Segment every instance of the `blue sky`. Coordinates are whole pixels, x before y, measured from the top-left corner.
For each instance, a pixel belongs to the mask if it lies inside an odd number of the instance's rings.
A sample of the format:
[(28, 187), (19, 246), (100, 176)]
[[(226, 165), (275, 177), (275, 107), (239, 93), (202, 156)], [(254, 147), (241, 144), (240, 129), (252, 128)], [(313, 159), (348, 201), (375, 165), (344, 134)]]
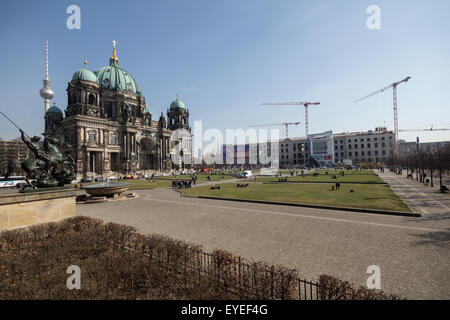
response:
[[(83, 60), (87, 59), (89, 68), (94, 71), (106, 65), (112, 52), (112, 39), (118, 40), (117, 51), (121, 66), (133, 75), (141, 87), (154, 118), (166, 110), (177, 92), (189, 108), (192, 121), (203, 120), (203, 128), (246, 128), (250, 125), (294, 121), (302, 121), (300, 126), (290, 128), (290, 136), (304, 136), (304, 112), (302, 107), (264, 107), (259, 104), (264, 101), (291, 101), (302, 100), (321, 101), (320, 107), (310, 107), (310, 133), (331, 130), (336, 132), (368, 130), (383, 125), (393, 129), (392, 90), (388, 91), (356, 104), (352, 101), (393, 82), (412, 75), (412, 80), (398, 87), (399, 111), (399, 125), (401, 129), (422, 128), (433, 124), (437, 127), (450, 127), (450, 54), (450, 1), (446, 0), (378, 0), (318, 1), (280, 0), (247, 0), (73, 1), (18, 1), (5, 2), (0, 13), (1, 72), (0, 85), (2, 96), (0, 109), (14, 119), (31, 134), (43, 132), (43, 100), (38, 96), (45, 70), (45, 40), (49, 40), (50, 62), (49, 72), (57, 106), (65, 110), (67, 104), (66, 87), (74, 71), (82, 67)], [(81, 7), (81, 30), (69, 30), (66, 26), (66, 9), (71, 3)], [(422, 141), (450, 140), (449, 132), (400, 133), (400, 138), (411, 140), (420, 135)], [(373, 3), (381, 8), (381, 30), (368, 30), (366, 8)], [(4, 119), (0, 119), (0, 138), (15, 138), (19, 132)]]

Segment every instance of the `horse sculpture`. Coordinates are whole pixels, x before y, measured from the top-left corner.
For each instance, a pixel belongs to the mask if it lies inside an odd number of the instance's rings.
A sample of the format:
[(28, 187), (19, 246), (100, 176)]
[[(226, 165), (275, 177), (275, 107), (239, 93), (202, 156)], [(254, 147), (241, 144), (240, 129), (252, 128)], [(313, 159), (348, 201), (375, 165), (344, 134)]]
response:
[(44, 139), (43, 148), (40, 147), (38, 143), (41, 139), (36, 136), (28, 140), (26, 139), (23, 131), (19, 129), (21, 133), (21, 139), (33, 153), (35, 157), (23, 161), (21, 165), (26, 174), (26, 181), (28, 186), (34, 188), (61, 187), (69, 183), (75, 178), (74, 169), (74, 163), (73, 159), (70, 155), (66, 156), (61, 153), (59, 147), (64, 143), (54, 137), (45, 136)]

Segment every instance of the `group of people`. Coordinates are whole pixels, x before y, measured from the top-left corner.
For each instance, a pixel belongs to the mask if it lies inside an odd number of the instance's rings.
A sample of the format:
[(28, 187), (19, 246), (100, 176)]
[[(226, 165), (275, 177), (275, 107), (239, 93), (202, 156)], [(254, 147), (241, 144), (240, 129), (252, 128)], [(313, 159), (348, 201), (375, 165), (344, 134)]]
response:
[(194, 179), (190, 179), (192, 180), (173, 180), (172, 183), (172, 188), (175, 189), (191, 188), (193, 186), (191, 185), (196, 183)]
[(240, 188), (244, 188), (249, 186), (249, 184), (247, 183), (244, 184), (244, 183), (240, 184), (237, 184), (237, 187)]

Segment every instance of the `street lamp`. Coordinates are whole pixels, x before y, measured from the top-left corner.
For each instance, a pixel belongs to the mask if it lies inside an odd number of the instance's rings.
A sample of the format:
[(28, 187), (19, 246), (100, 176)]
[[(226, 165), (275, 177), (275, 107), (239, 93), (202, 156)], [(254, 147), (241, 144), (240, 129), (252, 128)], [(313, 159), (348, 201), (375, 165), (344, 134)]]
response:
[(215, 168), (216, 162), (215, 157), (215, 153), (211, 153), (211, 157), (213, 160), (213, 168), (215, 174)]
[(158, 142), (158, 151), (160, 156), (159, 157), (159, 162), (160, 172), (162, 172), (162, 163), (163, 159), (162, 161), (163, 153), (161, 143), (162, 139), (161, 139), (159, 144)]
[(438, 143), (437, 153), (438, 153), (439, 170), (440, 185), (441, 189), (443, 184), (442, 181), (442, 159), (441, 155), (442, 149)]
[(95, 153), (92, 154), (93, 160), (93, 169), (92, 167), (93, 171), (93, 179), (95, 182)]

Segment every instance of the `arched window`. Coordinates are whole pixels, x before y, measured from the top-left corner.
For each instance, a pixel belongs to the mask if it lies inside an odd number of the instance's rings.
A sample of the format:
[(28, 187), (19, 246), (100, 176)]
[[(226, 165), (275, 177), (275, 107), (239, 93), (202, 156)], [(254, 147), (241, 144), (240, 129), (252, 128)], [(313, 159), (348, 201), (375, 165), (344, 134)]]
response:
[(91, 93), (90, 95), (89, 93), (88, 100), (88, 104), (93, 105), (95, 105), (96, 99), (95, 95)]

